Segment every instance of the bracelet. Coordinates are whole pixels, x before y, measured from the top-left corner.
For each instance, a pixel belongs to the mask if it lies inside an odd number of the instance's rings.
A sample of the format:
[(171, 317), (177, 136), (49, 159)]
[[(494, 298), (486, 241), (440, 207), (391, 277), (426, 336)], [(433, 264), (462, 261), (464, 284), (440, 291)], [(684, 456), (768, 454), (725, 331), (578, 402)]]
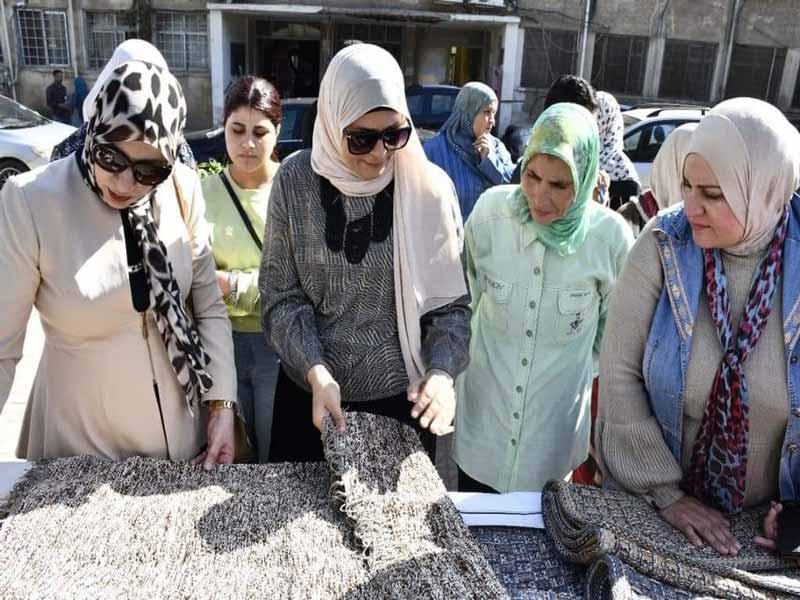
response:
[(224, 409), (232, 409), (236, 413), (236, 403), (232, 401), (228, 400), (211, 400), (204, 403), (208, 409), (210, 413), (213, 412)]

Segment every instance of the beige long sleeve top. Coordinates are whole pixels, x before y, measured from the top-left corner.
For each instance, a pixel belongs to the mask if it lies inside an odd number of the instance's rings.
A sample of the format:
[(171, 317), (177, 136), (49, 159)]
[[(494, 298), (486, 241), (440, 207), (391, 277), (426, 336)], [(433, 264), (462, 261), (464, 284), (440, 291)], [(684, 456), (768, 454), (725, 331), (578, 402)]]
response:
[[(8, 180), (0, 194), (0, 276), (5, 283), (0, 288), (0, 410), (6, 401), (22, 351), (26, 325), (33, 305), (38, 309), (45, 335), (44, 350), (28, 403), (17, 453), (29, 459), (88, 454), (118, 459), (134, 455), (167, 457), (167, 451), (152, 382), (159, 387), (171, 459), (184, 460), (195, 456), (206, 439), (200, 411), (189, 412), (151, 311), (142, 316), (132, 306), (120, 212), (101, 202), (86, 185), (72, 156)], [(209, 248), (202, 193), (196, 173), (180, 164), (174, 169), (187, 209), (186, 224), (179, 210), (174, 185), (168, 181), (159, 188), (153, 201), (153, 212), (184, 300), (191, 290), (195, 322), (211, 361), (208, 368), (215, 381), (205, 398), (236, 400), (236, 385), (230, 322), (216, 282), (214, 260)]]
[[(690, 463), (693, 444), (700, 426), (711, 387), (723, 354), (704, 291), (700, 298), (686, 378), (681, 459), (679, 464), (666, 445), (659, 425), (651, 410), (642, 372), (643, 355), (651, 323), (663, 284), (663, 275), (653, 220), (636, 241), (612, 298), (601, 355), (599, 406), (595, 435), (597, 455), (606, 480), (613, 486), (644, 495), (661, 509), (684, 495), (678, 485)], [(776, 292), (774, 306), (762, 336), (744, 364), (749, 390), (750, 423), (745, 503), (748, 507), (777, 496), (780, 453), (790, 411), (782, 326), (782, 282)], [(727, 278), (732, 322), (735, 332), (743, 312), (755, 272), (764, 252), (745, 257), (722, 253)]]

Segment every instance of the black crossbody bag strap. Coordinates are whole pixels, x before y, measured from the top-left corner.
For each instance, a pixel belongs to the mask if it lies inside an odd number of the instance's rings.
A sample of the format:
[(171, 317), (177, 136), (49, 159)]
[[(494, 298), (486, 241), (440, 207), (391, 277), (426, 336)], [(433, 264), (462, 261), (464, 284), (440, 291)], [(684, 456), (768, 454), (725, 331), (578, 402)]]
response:
[(224, 173), (220, 170), (219, 175), (232, 200), (238, 211), (240, 216), (259, 251), (263, 251), (263, 245), (254, 228), (241, 203), (227, 178)]

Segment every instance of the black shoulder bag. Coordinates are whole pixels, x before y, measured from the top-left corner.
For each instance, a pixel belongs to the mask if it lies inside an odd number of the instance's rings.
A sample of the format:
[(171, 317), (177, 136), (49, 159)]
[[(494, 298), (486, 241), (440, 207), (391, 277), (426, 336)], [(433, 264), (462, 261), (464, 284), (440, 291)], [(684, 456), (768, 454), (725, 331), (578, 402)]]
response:
[(235, 192), (223, 171), (219, 171), (220, 178), (229, 194), (241, 218), (254, 242), (261, 252), (263, 249), (263, 245), (243, 207)]

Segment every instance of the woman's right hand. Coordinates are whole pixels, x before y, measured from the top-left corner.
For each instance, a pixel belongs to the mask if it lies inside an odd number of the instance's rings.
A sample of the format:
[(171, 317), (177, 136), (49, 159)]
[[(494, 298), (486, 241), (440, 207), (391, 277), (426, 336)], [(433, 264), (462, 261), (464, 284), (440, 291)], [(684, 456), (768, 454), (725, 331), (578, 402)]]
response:
[(705, 505), (694, 497), (686, 495), (677, 501), (662, 509), (659, 514), (668, 523), (683, 533), (691, 543), (699, 547), (704, 546), (706, 542), (720, 554), (726, 556), (736, 556), (741, 548), (741, 545), (732, 534), (730, 530), (730, 522), (718, 511)]
[(338, 384), (325, 366), (321, 365), (316, 365), (308, 371), (306, 378), (312, 389), (312, 422), (318, 430), (322, 431), (322, 421), (328, 415), (332, 416), (336, 429), (341, 432), (345, 430), (345, 418), (341, 406), (341, 392)]

